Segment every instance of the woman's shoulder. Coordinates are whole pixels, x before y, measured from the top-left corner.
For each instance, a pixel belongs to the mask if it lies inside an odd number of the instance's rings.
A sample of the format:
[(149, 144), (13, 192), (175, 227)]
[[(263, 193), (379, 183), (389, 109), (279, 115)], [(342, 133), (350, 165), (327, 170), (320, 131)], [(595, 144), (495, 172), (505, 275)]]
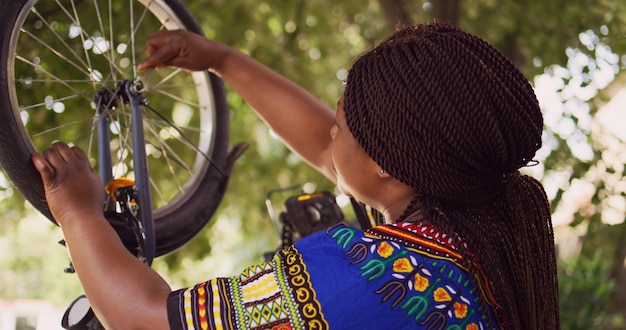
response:
[[(365, 230), (361, 230), (344, 225), (334, 226), (296, 245), (323, 306), (342, 304), (347, 300), (350, 308), (365, 307), (372, 311), (380, 308), (404, 315), (421, 327), (444, 325), (472, 325), (478, 328), (496, 328), (493, 315), (498, 309), (482, 275), (479, 265), (475, 264), (471, 272), (463, 261), (463, 253), (458, 247), (464, 241), (455, 239), (436, 227), (422, 223), (400, 223), (379, 226)], [(329, 315), (334, 313), (326, 310)]]

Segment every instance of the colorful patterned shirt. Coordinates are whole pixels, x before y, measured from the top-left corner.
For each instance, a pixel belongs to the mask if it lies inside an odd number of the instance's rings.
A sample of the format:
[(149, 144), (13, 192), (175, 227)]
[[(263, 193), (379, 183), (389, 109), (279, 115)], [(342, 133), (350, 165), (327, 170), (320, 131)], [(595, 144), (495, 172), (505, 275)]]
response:
[(306, 237), (289, 248), (276, 253), (272, 261), (247, 268), (239, 276), (213, 279), (193, 287), (171, 292), (168, 301), (169, 322), (172, 329), (387, 329), (454, 329), (473, 330), (498, 328), (495, 313), (498, 309), (478, 266), (474, 280), (459, 262), (461, 256), (449, 237), (432, 226), (419, 223), (377, 226), (364, 232), (341, 224)]

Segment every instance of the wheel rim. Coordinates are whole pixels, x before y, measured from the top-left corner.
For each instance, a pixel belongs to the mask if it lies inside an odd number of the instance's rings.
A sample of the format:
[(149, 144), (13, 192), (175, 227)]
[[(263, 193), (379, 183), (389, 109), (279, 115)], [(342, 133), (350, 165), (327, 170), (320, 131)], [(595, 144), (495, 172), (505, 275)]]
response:
[[(113, 88), (118, 81), (141, 79), (147, 87), (146, 96), (150, 103), (144, 110), (144, 127), (155, 218), (172, 212), (182, 204), (197, 185), (210, 166), (214, 135), (214, 105), (208, 74), (203, 72), (190, 73), (173, 69), (163, 69), (139, 76), (135, 69), (140, 57), (145, 56), (145, 40), (150, 33), (158, 29), (184, 29), (183, 25), (169, 7), (162, 1), (47, 1), (38, 3), (31, 0), (25, 5), (12, 34), (8, 67), (10, 96), (16, 118), (21, 118), (24, 126), (24, 140), (30, 150), (42, 150), (56, 140), (68, 142), (80, 147), (88, 153), (93, 165), (98, 166), (95, 129), (98, 118), (93, 107), (93, 98), (96, 92), (105, 88)], [(115, 151), (113, 155), (113, 177), (133, 177), (131, 136), (128, 131), (130, 108), (121, 102), (110, 115), (111, 149)]]

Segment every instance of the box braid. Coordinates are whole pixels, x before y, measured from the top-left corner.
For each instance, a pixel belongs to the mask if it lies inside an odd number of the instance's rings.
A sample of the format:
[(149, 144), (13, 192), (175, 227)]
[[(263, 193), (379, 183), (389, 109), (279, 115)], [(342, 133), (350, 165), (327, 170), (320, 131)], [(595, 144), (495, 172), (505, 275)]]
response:
[(472, 275), (476, 274), (469, 257), (473, 256), (483, 269), (499, 307), (500, 323), (508, 329), (559, 329), (559, 319), (555, 251), (549, 204), (541, 184), (536, 180), (519, 172), (520, 167), (529, 165), (541, 143), (543, 119), (534, 91), (526, 78), (504, 55), (486, 42), (451, 25), (434, 23), (406, 28), (398, 31), (371, 51), (358, 58), (349, 72), (344, 95), (344, 110), (349, 130), (370, 157), (392, 176), (415, 189), (416, 196), (402, 216), (406, 217), (416, 205), (422, 218), (456, 238), (464, 256), (464, 263)]

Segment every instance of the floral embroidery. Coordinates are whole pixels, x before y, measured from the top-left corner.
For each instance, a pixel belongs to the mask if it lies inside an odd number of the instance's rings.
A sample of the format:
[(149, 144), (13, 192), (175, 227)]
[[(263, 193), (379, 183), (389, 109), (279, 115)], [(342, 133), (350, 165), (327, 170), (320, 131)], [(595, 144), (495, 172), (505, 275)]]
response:
[(363, 234), (356, 230), (345, 226), (336, 227), (329, 231), (329, 236), (335, 239), (338, 245), (343, 247), (347, 260), (353, 265), (358, 265), (362, 275), (368, 282), (377, 281), (379, 286), (375, 293), (381, 295), (381, 302), (390, 304), (392, 308), (399, 308), (406, 311), (408, 317), (412, 317), (420, 327), (431, 329), (455, 329), (478, 330), (498, 326), (490, 309), (485, 311), (478, 302), (482, 298), (480, 294), (484, 284), (477, 288), (463, 267), (458, 264), (460, 254), (449, 237), (433, 228), (419, 223), (376, 227)]
[(456, 318), (461, 319), (465, 318), (467, 315), (468, 310), (468, 306), (467, 305), (462, 303), (457, 302), (453, 304), (454, 308), (454, 313)]
[(379, 246), (377, 250), (378, 254), (384, 258), (388, 258), (394, 251), (394, 249), (391, 245), (386, 242), (382, 242)]
[(434, 293), (434, 300), (437, 302), (446, 302), (451, 300), (451, 296), (449, 294), (445, 289), (440, 287), (441, 288), (437, 288)]
[(393, 271), (401, 273), (412, 272), (413, 268), (408, 258), (401, 258), (393, 262)]
[(416, 291), (423, 292), (428, 288), (429, 284), (429, 279), (417, 273), (414, 278), (414, 286)]

